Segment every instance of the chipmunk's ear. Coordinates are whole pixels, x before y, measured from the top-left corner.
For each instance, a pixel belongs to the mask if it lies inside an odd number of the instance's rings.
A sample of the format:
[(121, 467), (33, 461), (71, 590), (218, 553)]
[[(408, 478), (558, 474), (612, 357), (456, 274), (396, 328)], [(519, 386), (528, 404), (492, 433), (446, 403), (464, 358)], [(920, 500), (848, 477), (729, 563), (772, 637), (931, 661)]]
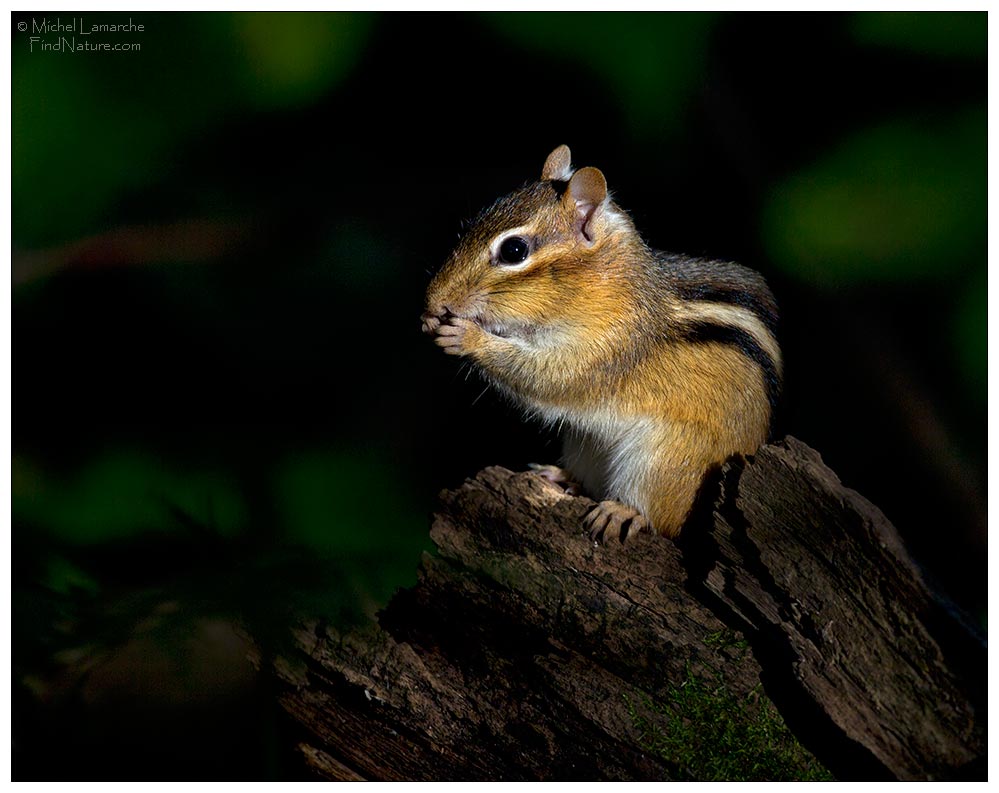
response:
[(541, 180), (568, 181), (572, 175), (571, 160), (571, 154), (569, 148), (564, 144), (553, 150), (546, 160), (542, 170)]
[(604, 212), (608, 199), (608, 195), (606, 179), (599, 169), (592, 167), (585, 167), (575, 172), (571, 178), (563, 200), (573, 203), (576, 214), (576, 225), (577, 233), (584, 244), (592, 246), (594, 239), (594, 227)]

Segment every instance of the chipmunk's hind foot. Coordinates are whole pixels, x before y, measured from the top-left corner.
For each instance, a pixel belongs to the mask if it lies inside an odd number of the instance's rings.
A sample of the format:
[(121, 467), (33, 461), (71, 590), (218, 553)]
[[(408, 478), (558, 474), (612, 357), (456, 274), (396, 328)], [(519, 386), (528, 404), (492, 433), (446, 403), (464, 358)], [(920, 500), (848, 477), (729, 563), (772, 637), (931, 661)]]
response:
[(568, 495), (580, 495), (583, 491), (581, 484), (573, 478), (571, 472), (558, 466), (533, 463), (529, 463), (528, 468), (533, 472), (541, 476), (550, 482), (560, 487)]
[(583, 524), (589, 531), (590, 538), (595, 542), (603, 542), (606, 538), (618, 536), (621, 542), (625, 541), (627, 536), (641, 532), (650, 533), (652, 529), (648, 519), (637, 510), (616, 501), (600, 501), (584, 518)]

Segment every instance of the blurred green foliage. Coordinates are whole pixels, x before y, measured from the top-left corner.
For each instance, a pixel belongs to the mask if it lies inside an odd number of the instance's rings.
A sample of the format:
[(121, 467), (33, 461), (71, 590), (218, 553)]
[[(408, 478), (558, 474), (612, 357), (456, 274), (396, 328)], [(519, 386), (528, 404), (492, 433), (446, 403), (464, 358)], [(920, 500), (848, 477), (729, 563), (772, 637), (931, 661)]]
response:
[[(987, 111), (985, 106), (970, 106), (952, 112), (947, 121), (912, 118), (890, 119), (853, 133), (773, 188), (763, 212), (761, 232), (772, 261), (794, 277), (826, 290), (928, 282), (946, 285), (957, 283), (963, 296), (953, 307), (953, 351), (968, 390), (976, 400), (985, 401), (987, 367), (985, 266), (987, 242)], [(903, 50), (939, 58), (981, 58), (986, 54), (986, 16), (975, 13), (884, 13), (856, 13), (849, 18), (857, 43)]]
[(855, 14), (851, 17), (851, 27), (857, 42), (866, 45), (884, 46), (926, 55), (965, 58), (983, 58), (987, 51), (987, 30), (985, 16), (980, 13), (871, 12)]
[(319, 14), (269, 12), (219, 15), (229, 31), (218, 39), (225, 42), (237, 64), (234, 71), (240, 91), (251, 104), (265, 108), (296, 106), (312, 101), (345, 79), (365, 49), (374, 20), (374, 14), (355, 13)]
[(947, 282), (981, 264), (986, 245), (987, 159), (984, 109), (960, 114), (946, 127), (934, 128), (912, 121), (891, 122), (858, 132), (774, 188), (763, 221), (763, 231), (772, 259), (790, 274), (829, 289), (872, 282), (904, 282), (920, 278)]
[(88, 573), (80, 566), (62, 554), (52, 554), (44, 560), (45, 571), (40, 575), (40, 582), (44, 587), (61, 596), (73, 595), (84, 592), (92, 596), (100, 590), (100, 583), (96, 578)]
[(405, 542), (405, 538), (416, 536), (423, 522), (413, 512), (414, 494), (408, 493), (405, 472), (398, 470), (389, 460), (354, 449), (300, 453), (280, 463), (275, 477), (276, 497), (282, 532), (288, 540), (322, 551), (357, 552), (370, 550), (374, 542), (390, 546)]
[[(12, 191), (18, 198), (11, 209), (15, 245), (30, 247), (64, 241), (108, 226), (115, 204), (131, 191), (170, 176), (171, 160), (186, 141), (247, 110), (278, 109), (307, 103), (344, 80), (363, 51), (374, 18), (372, 14), (206, 13), (193, 16), (181, 14), (142, 14), (135, 17), (146, 29), (123, 38), (143, 45), (141, 51), (88, 58), (83, 68), (78, 57), (33, 53), (19, 40), (12, 56)], [(84, 15), (85, 24), (100, 22), (101, 14)], [(104, 19), (124, 23), (121, 13)]]
[(988, 299), (987, 274), (984, 269), (978, 271), (967, 283), (959, 294), (953, 321), (953, 348), (971, 394), (979, 404), (984, 403), (987, 397), (988, 361)]
[(591, 97), (607, 92), (614, 97), (634, 136), (647, 137), (676, 134), (682, 127), (691, 97), (702, 84), (710, 34), (717, 21), (716, 15), (707, 13), (666, 14), (662, 13), (621, 14), (598, 12), (590, 13), (530, 12), (526, 13), (491, 13), (486, 18), (508, 41), (548, 57), (564, 58), (571, 63), (577, 78), (572, 86), (551, 85), (538, 88), (552, 96), (565, 92), (568, 99), (539, 110), (567, 114), (572, 125), (585, 126), (592, 109)]
[(177, 513), (182, 513), (221, 537), (233, 537), (246, 528), (248, 521), (247, 507), (230, 475), (218, 470), (178, 470), (169, 466), (148, 451), (122, 451), (97, 455), (79, 470), (66, 475), (52, 475), (18, 455), (13, 459), (12, 510), (16, 520), (44, 527), (55, 538), (75, 546), (102, 543), (149, 532), (170, 532), (178, 529)]
[(57, 58), (29, 58), (17, 52), (13, 58), (12, 125), (12, 192), (19, 199), (11, 205), (14, 246), (41, 245), (89, 233), (106, 221), (107, 210), (124, 190), (137, 187), (163, 173), (165, 146), (173, 140), (172, 126), (190, 121), (189, 113), (143, 111), (141, 102), (129, 102), (129, 92), (114, 87), (119, 80), (104, 81), (99, 69), (82, 69)]

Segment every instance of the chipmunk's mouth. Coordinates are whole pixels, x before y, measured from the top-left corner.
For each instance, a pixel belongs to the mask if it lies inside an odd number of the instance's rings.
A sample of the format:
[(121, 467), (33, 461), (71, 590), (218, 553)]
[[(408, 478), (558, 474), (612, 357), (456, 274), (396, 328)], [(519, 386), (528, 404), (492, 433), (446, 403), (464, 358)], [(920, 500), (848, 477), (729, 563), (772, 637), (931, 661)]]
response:
[(442, 324), (447, 324), (454, 319), (461, 319), (475, 323), (488, 334), (502, 339), (519, 338), (525, 338), (532, 333), (533, 327), (527, 323), (506, 321), (500, 320), (470, 311), (464, 310), (456, 312), (446, 305), (427, 309), (421, 317), (424, 332), (433, 335)]

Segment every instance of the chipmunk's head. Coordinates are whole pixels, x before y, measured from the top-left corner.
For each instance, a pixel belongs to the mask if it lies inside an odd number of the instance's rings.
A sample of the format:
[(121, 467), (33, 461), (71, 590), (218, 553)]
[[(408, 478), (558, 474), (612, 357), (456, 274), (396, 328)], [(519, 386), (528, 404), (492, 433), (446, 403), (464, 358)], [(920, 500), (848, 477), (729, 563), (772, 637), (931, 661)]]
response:
[(611, 201), (603, 173), (594, 167), (572, 170), (569, 149), (563, 144), (548, 156), (539, 181), (530, 183), (493, 204), (475, 220), (428, 289), (424, 324), (452, 315), (472, 320), (491, 333), (506, 336), (557, 323), (569, 312), (580, 294), (606, 274), (614, 249), (638, 237), (630, 218)]

